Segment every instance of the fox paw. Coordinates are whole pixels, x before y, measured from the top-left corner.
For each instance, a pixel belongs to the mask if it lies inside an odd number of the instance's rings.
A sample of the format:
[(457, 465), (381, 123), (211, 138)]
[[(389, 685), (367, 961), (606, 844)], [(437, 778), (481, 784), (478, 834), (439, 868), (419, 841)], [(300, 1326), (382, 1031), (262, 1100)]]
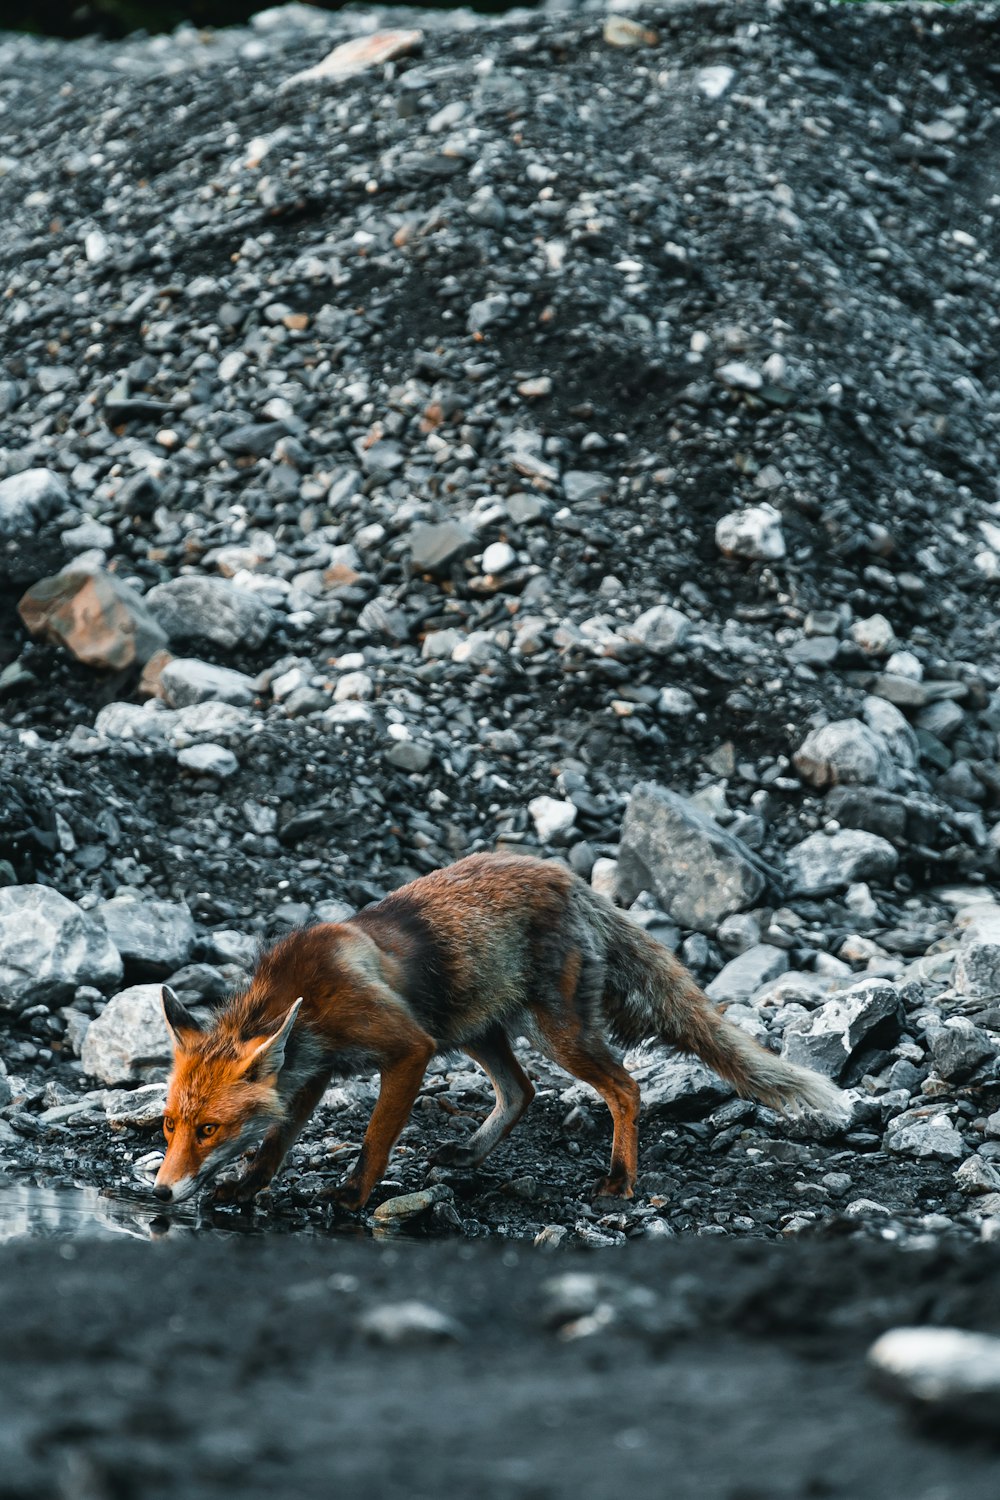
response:
[(470, 1168), (478, 1165), (479, 1159), (474, 1151), (466, 1142), (444, 1144), (433, 1155), (432, 1161), (436, 1165), (463, 1168)]
[(212, 1207), (225, 1206), (245, 1206), (250, 1204), (258, 1193), (267, 1185), (263, 1182), (248, 1176), (216, 1184), (211, 1193), (209, 1202)]
[(339, 1207), (353, 1212), (361, 1209), (367, 1200), (368, 1194), (362, 1192), (360, 1188), (348, 1181), (322, 1189), (317, 1195), (318, 1199), (334, 1203)]
[(592, 1197), (609, 1197), (632, 1198), (634, 1193), (633, 1185), (624, 1174), (611, 1174), (600, 1179), (595, 1185), (592, 1192)]

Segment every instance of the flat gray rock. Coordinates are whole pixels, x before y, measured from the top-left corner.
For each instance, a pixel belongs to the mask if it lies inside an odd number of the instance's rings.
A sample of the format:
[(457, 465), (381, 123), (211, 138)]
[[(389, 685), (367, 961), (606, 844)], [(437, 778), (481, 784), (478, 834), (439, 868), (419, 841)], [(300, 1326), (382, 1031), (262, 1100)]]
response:
[(250, 705), (255, 697), (253, 679), (241, 672), (207, 663), (194, 658), (174, 658), (164, 667), (160, 677), (160, 688), (165, 702), (172, 708), (182, 708), (205, 702), (220, 702), (242, 707)]
[(37, 1003), (53, 1004), (70, 1000), (76, 987), (88, 985), (107, 989), (122, 980), (122, 960), (99, 916), (81, 910), (77, 905), (48, 886), (35, 884), (0, 888), (0, 1010), (19, 1011)]
[(712, 933), (725, 915), (756, 905), (766, 887), (765, 875), (748, 848), (684, 798), (652, 782), (638, 783), (631, 794), (622, 826), (617, 876), (619, 894), (629, 904), (642, 889), (653, 890), (665, 912), (682, 926)]
[(862, 830), (844, 829), (832, 834), (821, 832), (814, 833), (787, 852), (785, 864), (789, 895), (812, 896), (829, 894), (845, 889), (858, 880), (883, 881), (893, 874), (898, 864), (898, 852), (885, 838)]
[(413, 566), (420, 572), (434, 572), (447, 569), (450, 564), (465, 554), (474, 544), (475, 536), (469, 527), (458, 521), (449, 520), (439, 523), (419, 522), (412, 527), (409, 538)]
[(786, 951), (767, 943), (757, 943), (740, 953), (725, 965), (706, 988), (707, 995), (716, 1002), (729, 1002), (743, 1000), (752, 996), (762, 987), (789, 969), (789, 958)]
[(186, 904), (154, 900), (146, 901), (127, 896), (119, 896), (99, 905), (97, 911), (128, 968), (154, 975), (168, 976), (184, 966), (190, 959), (196, 938), (196, 929)]
[(265, 641), (275, 625), (272, 610), (254, 595), (225, 579), (193, 575), (179, 577), (153, 587), (145, 597), (146, 606), (172, 639), (207, 640), (227, 650), (242, 646), (253, 649)]

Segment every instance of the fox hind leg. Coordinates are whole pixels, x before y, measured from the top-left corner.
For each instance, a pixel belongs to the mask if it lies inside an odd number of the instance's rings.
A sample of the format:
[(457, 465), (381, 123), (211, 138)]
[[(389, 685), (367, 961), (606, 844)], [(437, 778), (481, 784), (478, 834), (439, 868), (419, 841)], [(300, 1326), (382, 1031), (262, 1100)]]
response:
[(507, 1136), (523, 1115), (534, 1096), (534, 1087), (512, 1051), (509, 1039), (501, 1026), (497, 1025), (465, 1045), (463, 1050), (487, 1072), (496, 1095), (496, 1103), (490, 1115), (467, 1140), (442, 1147), (434, 1158), (440, 1164), (468, 1167), (478, 1166), (495, 1147)]
[(538, 1027), (547, 1052), (558, 1065), (596, 1089), (610, 1109), (613, 1123), (613, 1143), (609, 1174), (597, 1184), (595, 1196), (633, 1197), (638, 1159), (638, 1118), (640, 1091), (635, 1081), (621, 1065), (602, 1038), (586, 1030), (575, 1021), (552, 1017), (543, 1012), (537, 1016)]

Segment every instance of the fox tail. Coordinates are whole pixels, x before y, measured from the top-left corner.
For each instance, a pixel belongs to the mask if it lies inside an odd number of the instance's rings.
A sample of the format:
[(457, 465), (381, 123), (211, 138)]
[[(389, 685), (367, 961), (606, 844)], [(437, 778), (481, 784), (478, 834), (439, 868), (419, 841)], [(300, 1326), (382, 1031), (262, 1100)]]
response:
[(623, 1046), (634, 1046), (653, 1039), (696, 1055), (733, 1087), (737, 1094), (794, 1117), (806, 1111), (836, 1123), (845, 1123), (850, 1112), (843, 1094), (831, 1081), (812, 1070), (789, 1061), (767, 1050), (720, 1012), (674, 955), (636, 926), (624, 913), (612, 908), (612, 927), (607, 948), (607, 978), (603, 1000), (606, 1023), (613, 1039)]

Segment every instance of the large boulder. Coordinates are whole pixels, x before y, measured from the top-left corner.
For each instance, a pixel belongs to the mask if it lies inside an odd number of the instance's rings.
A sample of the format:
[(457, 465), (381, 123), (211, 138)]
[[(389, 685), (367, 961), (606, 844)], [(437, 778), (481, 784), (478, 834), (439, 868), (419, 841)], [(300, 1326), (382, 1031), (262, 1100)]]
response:
[(883, 982), (866, 981), (840, 993), (809, 1013), (790, 1022), (784, 1031), (782, 1055), (793, 1062), (804, 1065), (838, 1082), (842, 1080), (851, 1063), (865, 1047), (880, 1042), (886, 1045), (894, 1044), (900, 1034), (902, 1019), (901, 1003), (896, 988)]
[(888, 841), (877, 835), (860, 830), (848, 829), (832, 833), (816, 832), (788, 850), (785, 863), (788, 895), (816, 896), (834, 893), (860, 880), (884, 881), (895, 872), (898, 862), (898, 853)]
[(240, 645), (254, 650), (266, 640), (274, 625), (274, 615), (268, 607), (252, 593), (224, 579), (197, 575), (177, 577), (154, 587), (146, 596), (146, 603), (153, 614), (172, 639), (204, 639), (224, 649), (233, 649)]
[(81, 1051), (82, 1064), (85, 1072), (109, 1085), (155, 1080), (164, 1076), (172, 1057), (172, 1048), (161, 1006), (161, 986), (157, 984), (139, 984), (121, 991), (110, 1000), (101, 1013), (88, 1027)]
[(145, 901), (130, 895), (121, 895), (101, 904), (97, 910), (129, 971), (164, 977), (171, 975), (188, 963), (196, 940), (196, 929), (187, 904), (162, 901)]
[(748, 847), (684, 798), (654, 783), (638, 783), (631, 794), (622, 826), (617, 875), (619, 895), (630, 903), (642, 889), (652, 890), (664, 910), (682, 926), (711, 933), (725, 915), (757, 905), (767, 885), (765, 871)]
[(34, 531), (53, 514), (63, 509), (70, 502), (64, 481), (56, 474), (42, 468), (31, 468), (0, 481), (0, 538), (18, 538)]
[(888, 745), (883, 735), (857, 719), (847, 719), (833, 722), (811, 732), (793, 756), (794, 767), (804, 779), (819, 788), (837, 784), (853, 784), (874, 785), (890, 789), (896, 784), (897, 772)]
[(22, 597), (17, 608), (30, 633), (63, 646), (87, 666), (116, 670), (144, 664), (166, 644), (166, 634), (135, 591), (113, 575), (99, 570), (77, 571), (70, 570), (36, 582)]
[(83, 911), (71, 901), (49, 887), (37, 884), (0, 888), (0, 1010), (19, 1011), (37, 1003), (56, 1004), (70, 1000), (76, 988), (85, 985), (107, 988), (119, 983), (123, 974), (122, 960), (99, 916)]

